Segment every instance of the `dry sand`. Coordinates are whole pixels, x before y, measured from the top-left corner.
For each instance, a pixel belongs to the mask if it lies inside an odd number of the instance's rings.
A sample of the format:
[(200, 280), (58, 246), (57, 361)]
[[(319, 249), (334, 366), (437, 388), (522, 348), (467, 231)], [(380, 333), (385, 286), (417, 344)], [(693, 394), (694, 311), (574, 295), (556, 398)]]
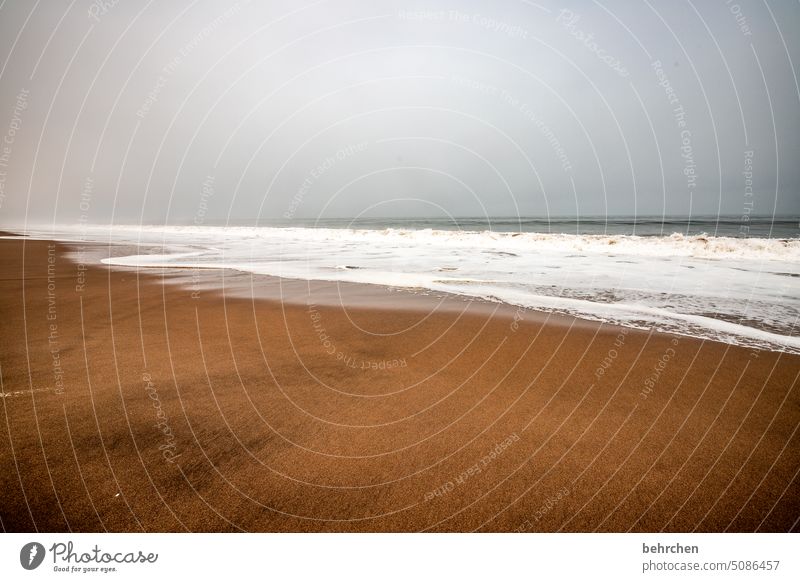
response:
[[(0, 522), (4, 531), (693, 531), (784, 531), (798, 530), (800, 449), (800, 358), (661, 334), (631, 331), (480, 303), (363, 286), (311, 285), (219, 271), (187, 273), (181, 286), (174, 276), (81, 265), (68, 258), (69, 247), (44, 241), (0, 240), (0, 371), (3, 393), (0, 438)], [(291, 301), (269, 299), (283, 292)]]

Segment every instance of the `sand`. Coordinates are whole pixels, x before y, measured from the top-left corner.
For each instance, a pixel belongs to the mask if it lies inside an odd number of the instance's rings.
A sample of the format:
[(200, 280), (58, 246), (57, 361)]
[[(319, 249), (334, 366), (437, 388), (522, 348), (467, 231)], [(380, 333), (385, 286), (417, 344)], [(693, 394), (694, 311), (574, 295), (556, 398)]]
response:
[(3, 393), (0, 438), (0, 523), (4, 531), (614, 531), (797, 531), (800, 512), (798, 473), (800, 466), (800, 357), (651, 332), (631, 330), (479, 302), (368, 286), (290, 282), (223, 271), (164, 272), (109, 269), (95, 263), (102, 246), (79, 258), (72, 247), (46, 241), (0, 240), (0, 373)]

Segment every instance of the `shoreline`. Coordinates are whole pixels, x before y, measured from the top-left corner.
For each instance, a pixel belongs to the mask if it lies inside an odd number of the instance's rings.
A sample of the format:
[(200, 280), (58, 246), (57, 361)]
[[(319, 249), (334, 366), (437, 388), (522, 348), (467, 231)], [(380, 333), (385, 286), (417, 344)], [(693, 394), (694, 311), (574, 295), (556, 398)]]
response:
[[(476, 252), (512, 257), (511, 264), (479, 267), (459, 250), (451, 261), (424, 255), (417, 257), (426, 267), (395, 273), (387, 262), (390, 273), (381, 270), (382, 263), (361, 262), (351, 255), (352, 242), (342, 246), (337, 237), (330, 241), (332, 252), (340, 252), (357, 266), (336, 265), (319, 247), (315, 251), (328, 258), (317, 258), (304, 268), (295, 248), (277, 263), (271, 256), (283, 256), (284, 250), (273, 242), (264, 243), (263, 269), (249, 263), (237, 239), (222, 249), (184, 234), (168, 243), (146, 235), (143, 240), (81, 243), (64, 239), (63, 243), (91, 250), (92, 258), (111, 267), (174, 276), (175, 282), (190, 282), (197, 290), (217, 288), (221, 276), (227, 294), (302, 303), (302, 295), (316, 294), (332, 304), (340, 304), (343, 298), (380, 309), (385, 302), (372, 299), (388, 290), (396, 293), (397, 307), (428, 310), (430, 306), (414, 296), (428, 296), (440, 299), (442, 308), (452, 307), (457, 302), (482, 303), (534, 317), (565, 318), (647, 331), (651, 330), (753, 349), (800, 355), (800, 339), (793, 324), (798, 308), (789, 278), (800, 276), (790, 258), (800, 252), (800, 239), (788, 247), (779, 240), (749, 239), (744, 247), (713, 243), (700, 236), (686, 247), (670, 248), (672, 238), (645, 251), (637, 246), (628, 248), (613, 236), (584, 254), (583, 243), (570, 242), (554, 254), (575, 247), (564, 263), (551, 258), (516, 264), (520, 256), (512, 252), (500, 252), (491, 240), (483, 242), (493, 249)], [(769, 268), (735, 263), (743, 251), (761, 253), (776, 263)], [(585, 284), (581, 274), (595, 277), (588, 258), (596, 256), (606, 261), (600, 270), (609, 281)], [(426, 261), (442, 262), (439, 271), (463, 271), (463, 278), (443, 275), (439, 281)], [(489, 281), (469, 269), (498, 268), (498, 281)], [(517, 268), (527, 283), (519, 286), (508, 278)], [(385, 241), (379, 237), (375, 254), (386, 258)], [(712, 267), (702, 261), (708, 255), (720, 258)], [(289, 228), (290, 247), (298, 242)], [(666, 261), (663, 269), (651, 266), (659, 261)], [(719, 291), (712, 281), (718, 281), (726, 291)], [(615, 277), (620, 277), (619, 290), (614, 286)], [(334, 294), (318, 292), (325, 286)], [(256, 274), (260, 269), (277, 275)], [(654, 251), (653, 260), (641, 262)], [(558, 236), (556, 246), (565, 244)], [(659, 269), (667, 273), (660, 280)], [(668, 250), (678, 255), (662, 255)]]
[[(417, 312), (424, 311), (463, 312), (467, 310), (472, 313), (513, 320), (515, 331), (521, 321), (526, 320), (548, 325), (596, 328), (602, 327), (607, 331), (624, 329), (628, 332), (646, 334), (651, 331), (603, 322), (557, 312), (550, 312), (477, 297), (420, 288), (399, 287), (379, 284), (297, 279), (260, 274), (229, 268), (169, 267), (138, 267), (104, 263), (100, 261), (111, 256), (125, 256), (143, 248), (161, 249), (155, 245), (143, 244), (137, 247), (122, 243), (108, 243), (61, 241), (51, 241), (65, 248), (68, 260), (78, 264), (79, 269), (91, 267), (132, 274), (151, 280), (158, 279), (165, 285), (177, 285), (190, 292), (190, 298), (197, 299), (202, 294), (211, 294), (221, 299), (244, 299), (252, 301), (265, 301), (296, 306), (308, 306), (310, 297), (314, 298), (314, 305), (345, 307), (349, 310), (371, 310), (385, 308), (388, 301), (393, 311)], [(89, 249), (87, 260), (79, 261), (77, 257), (86, 252), (85, 247)], [(663, 335), (674, 335), (663, 331)]]
[(310, 284), (237, 272), (202, 272), (197, 291), (170, 272), (75, 263), (76, 246), (22, 238), (1, 240), (3, 348), (0, 360), (5, 424), (0, 454), (5, 471), (0, 516), (6, 531), (370, 531), (784, 531), (797, 530), (800, 408), (800, 357), (557, 316), (457, 296), (441, 297), (355, 284)]

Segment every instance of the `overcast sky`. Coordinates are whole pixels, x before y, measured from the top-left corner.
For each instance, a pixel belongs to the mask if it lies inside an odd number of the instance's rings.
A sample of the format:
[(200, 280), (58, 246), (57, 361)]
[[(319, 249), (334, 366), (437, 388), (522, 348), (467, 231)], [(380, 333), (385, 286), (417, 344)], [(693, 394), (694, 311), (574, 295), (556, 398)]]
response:
[(5, 0), (0, 17), (0, 223), (170, 223), (354, 216), (685, 214), (800, 214), (800, 97), (796, 71), (800, 61), (800, 3), (769, 0), (554, 2), (502, 1), (282, 1), (229, 3), (181, 0), (166, 2)]

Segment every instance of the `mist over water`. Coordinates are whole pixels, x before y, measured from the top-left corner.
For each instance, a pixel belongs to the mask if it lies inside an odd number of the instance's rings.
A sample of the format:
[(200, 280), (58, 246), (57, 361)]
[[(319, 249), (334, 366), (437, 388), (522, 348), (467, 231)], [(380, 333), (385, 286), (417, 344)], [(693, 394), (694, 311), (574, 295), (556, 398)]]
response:
[[(0, 48), (7, 56), (0, 70), (0, 225), (23, 228), (32, 224), (195, 224), (338, 225), (330, 219), (357, 217), (355, 224), (382, 228), (408, 217), (430, 217), (430, 228), (457, 228), (450, 217), (542, 217), (542, 221), (492, 220), (492, 230), (634, 234), (634, 228), (612, 217), (639, 217), (635, 234), (662, 234), (660, 226), (640, 217), (691, 216), (691, 226), (666, 224), (663, 234), (731, 234), (750, 217), (800, 216), (800, 90), (797, 83), (800, 46), (791, 30), (800, 10), (795, 2), (648, 2), (490, 2), (479, 0), (368, 2), (364, 0), (176, 3), (95, 2), (65, 5), (15, 1), (0, 6)], [(459, 222), (463, 230), (485, 230), (489, 219)], [(794, 236), (787, 225), (779, 236)]]

